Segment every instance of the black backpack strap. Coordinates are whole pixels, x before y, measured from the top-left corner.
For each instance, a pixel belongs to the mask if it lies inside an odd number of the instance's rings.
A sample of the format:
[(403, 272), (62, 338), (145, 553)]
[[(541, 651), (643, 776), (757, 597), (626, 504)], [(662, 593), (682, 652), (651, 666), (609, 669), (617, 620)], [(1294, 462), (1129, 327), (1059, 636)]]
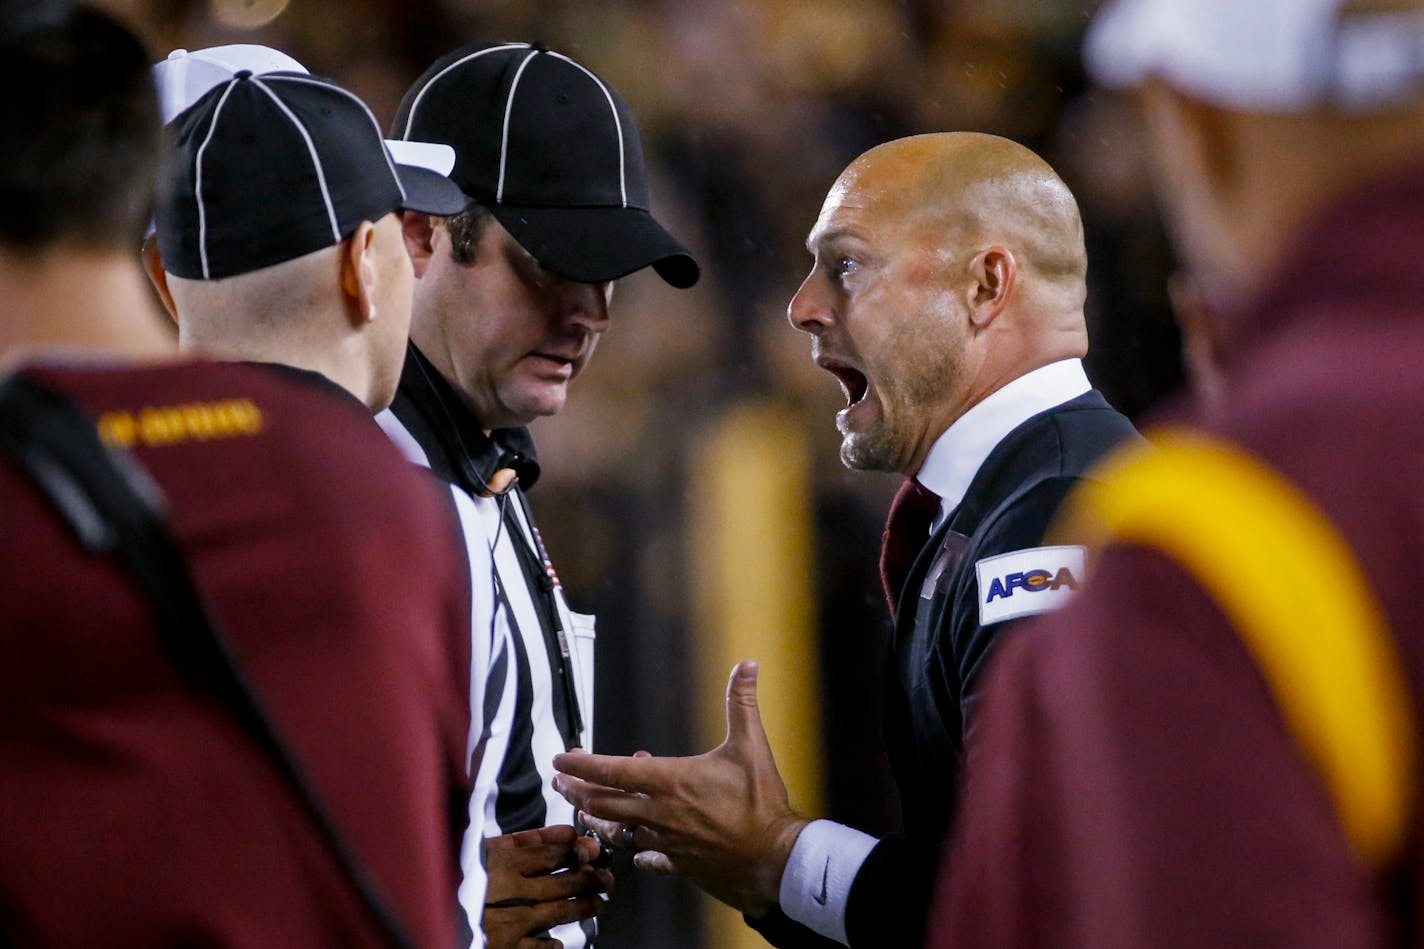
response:
[(407, 930), (378, 892), (374, 880), (349, 847), (259, 699), (214, 614), (207, 607), (169, 530), (162, 491), (129, 453), (103, 445), (93, 422), (64, 396), (22, 375), (0, 380), (0, 451), (10, 454), (35, 481), (89, 550), (111, 555), (134, 580), (151, 607), (163, 649), (195, 690), (218, 698), (277, 769), (387, 944), (402, 949), (413, 946)]

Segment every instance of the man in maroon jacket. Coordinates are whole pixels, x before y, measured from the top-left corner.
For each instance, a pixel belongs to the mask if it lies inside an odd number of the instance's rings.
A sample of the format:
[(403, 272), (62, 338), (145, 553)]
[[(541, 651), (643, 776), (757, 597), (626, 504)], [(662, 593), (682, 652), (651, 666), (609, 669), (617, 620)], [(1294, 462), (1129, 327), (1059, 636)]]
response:
[[(1199, 309), (1190, 325), (1197, 351), (1214, 353), (1218, 399), (1172, 413), (1218, 446), (1189, 459), (1168, 448), (1163, 472), (1174, 475), (1205, 459), (1240, 458), (1270, 486), (1262, 498), (1294, 497), (1291, 516), (1202, 484), (1178, 506), (1146, 506), (1152, 536), (1107, 546), (1076, 605), (1005, 644), (986, 698), (960, 830), (932, 925), (931, 946), (1368, 946), (1420, 941), (1421, 854), (1406, 813), (1373, 848), (1363, 847), (1350, 799), (1367, 782), (1365, 749), (1380, 736), (1373, 726), (1344, 732), (1343, 755), (1332, 765), (1320, 758), (1312, 709), (1342, 697), (1345, 711), (1373, 698), (1343, 662), (1313, 683), (1280, 670), (1346, 631), (1318, 614), (1292, 615), (1293, 596), (1268, 598), (1272, 590), (1337, 588), (1352, 570), (1363, 570), (1362, 599), (1377, 598), (1386, 659), (1360, 668), (1376, 678), (1402, 673), (1402, 687), (1381, 712), (1417, 732), (1424, 686), (1424, 610), (1417, 592), (1419, 551), (1424, 540), (1424, 372), (1424, 128), (1424, 3), (1331, 0), (1120, 0), (1106, 6), (1088, 39), (1089, 64), (1101, 80), (1141, 90), (1165, 204)], [(1315, 567), (1279, 537), (1304, 522), (1343, 541), (1333, 564)], [(1418, 791), (1405, 783), (1395, 799), (1417, 808)], [(1407, 756), (1391, 765), (1413, 779), (1418, 764)], [(1262, 651), (1262, 628), (1284, 648)]]
[[(0, 99), (0, 364), (76, 404), (110, 446), (126, 448), (163, 494), (169, 532), (258, 697), (380, 902), (414, 945), (453, 945), (456, 854), (469, 784), (470, 576), (445, 497), (391, 448), (360, 400), (314, 372), (180, 360), (150, 307), (133, 254), (150, 214), (160, 127), (147, 54), (129, 32), (88, 7), (56, 3), (7, 4), (0, 16), (0, 82), (15, 93)], [(152, 604), (111, 556), (90, 550), (11, 453), (0, 454), (0, 762), (0, 942), (17, 945), (365, 946), (392, 943), (262, 747), (215, 694), (195, 689), (160, 643)], [(391, 272), (353, 251), (362, 294), (385, 301)], [(398, 236), (388, 256), (393, 268), (405, 260)]]

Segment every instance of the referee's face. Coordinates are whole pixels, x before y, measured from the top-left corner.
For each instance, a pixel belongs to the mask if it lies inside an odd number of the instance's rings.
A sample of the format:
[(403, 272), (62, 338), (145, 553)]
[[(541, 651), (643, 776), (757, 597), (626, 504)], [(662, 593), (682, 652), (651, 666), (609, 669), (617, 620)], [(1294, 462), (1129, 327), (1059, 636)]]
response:
[(945, 248), (944, 231), (917, 207), (924, 197), (905, 185), (906, 176), (899, 160), (872, 151), (851, 166), (832, 189), (807, 242), (814, 264), (787, 309), (791, 324), (812, 336), (812, 358), (840, 382), (848, 404), (837, 416), (842, 461), (849, 468), (915, 473), (965, 390), (964, 360), (969, 321), (951, 250)]
[(486, 429), (515, 427), (562, 410), (570, 384), (590, 358), (602, 333), (608, 328), (612, 283), (588, 284), (568, 280), (542, 267), (495, 219), (489, 219), (481, 233), (472, 263), (462, 265), (451, 256), (449, 233), (442, 224), (431, 233), (432, 252), (422, 268), (418, 265), (412, 338), (430, 360), (455, 384)]

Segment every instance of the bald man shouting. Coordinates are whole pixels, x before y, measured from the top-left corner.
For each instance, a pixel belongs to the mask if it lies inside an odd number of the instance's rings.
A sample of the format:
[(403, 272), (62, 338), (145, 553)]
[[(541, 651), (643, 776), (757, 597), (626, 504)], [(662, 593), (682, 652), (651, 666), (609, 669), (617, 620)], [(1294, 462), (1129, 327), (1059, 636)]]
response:
[(728, 684), (728, 739), (711, 753), (692, 758), (559, 756), (555, 784), (612, 840), (639, 850), (638, 865), (685, 876), (747, 915), (748, 922), (776, 945), (919, 946), (941, 843), (954, 809), (962, 751), (986, 657), (1010, 622), (1055, 608), (1071, 596), (1083, 580), (1083, 548), (1044, 545), (1043, 536), (1061, 501), (1099, 457), (1136, 432), (1089, 384), (1080, 361), (1088, 348), (1084, 316), (1086, 255), (1074, 197), (1046, 162), (1017, 144), (985, 134), (947, 133), (906, 138), (874, 148), (849, 165), (832, 188), (807, 242), (815, 264), (788, 307), (789, 321), (811, 337), (813, 359), (841, 383), (848, 406), (837, 415), (843, 464), (855, 469), (899, 472), (907, 479), (891, 509), (880, 567), (896, 625), (885, 695), (885, 735), (900, 794), (906, 834), (879, 839), (829, 821), (811, 821), (791, 810), (757, 712), (755, 662), (740, 663)]

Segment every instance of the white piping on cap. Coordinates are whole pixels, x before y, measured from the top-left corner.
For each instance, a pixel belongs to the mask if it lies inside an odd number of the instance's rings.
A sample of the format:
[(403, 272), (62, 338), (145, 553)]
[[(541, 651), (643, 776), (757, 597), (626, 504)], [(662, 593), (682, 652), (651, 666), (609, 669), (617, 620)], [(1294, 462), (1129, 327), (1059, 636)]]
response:
[(356, 103), (368, 118), (377, 138), (382, 144), (382, 150), (387, 166), (398, 189), (403, 203), (408, 199), (399, 175), (396, 171), (390, 154), (384, 143), (384, 137), (378, 122), (369, 108), (359, 97), (339, 86), (300, 76), (267, 76), (264, 82), (297, 82), (315, 86), (339, 93)]
[(558, 53), (553, 52), (549, 54), (575, 66), (589, 76), (598, 86), (603, 93), (610, 107), (617, 134), (619, 153), (620, 194), (623, 208), (628, 208), (626, 176), (625, 146), (623, 132), (617, 109), (610, 91), (601, 79), (585, 67), (568, 57)]
[(205, 205), (202, 193), (202, 166), (205, 151), (214, 134), (221, 111), (237, 81), (231, 80), (214, 108), (208, 132), (198, 150), (195, 161), (195, 195), (198, 213), (199, 249), (202, 279), (210, 279), (206, 243), (206, 224)]
[(249, 81), (265, 93), (291, 121), (306, 143), (316, 171), (319, 185), (328, 215), (333, 235), (333, 242), (339, 244), (342, 240), (339, 226), (319, 155), (308, 132), (296, 115), (263, 82), (255, 77), (250, 77)]
[(505, 112), (503, 120), (500, 154), (499, 171), (495, 200), (497, 204), (501, 204), (506, 172), (509, 128), (514, 98), (519, 83), (524, 71), (533, 58), (538, 55), (538, 50), (532, 50), (520, 64), (512, 80), (507, 97)]
[(421, 89), (413, 101), (407, 119), (406, 126), (400, 137), (408, 140), (418, 106), (425, 95), (434, 83), (451, 71), (468, 62), (488, 54), (509, 50), (531, 48), (529, 43), (514, 43), (492, 47), (474, 52), (463, 57), (450, 64), (431, 77)]

